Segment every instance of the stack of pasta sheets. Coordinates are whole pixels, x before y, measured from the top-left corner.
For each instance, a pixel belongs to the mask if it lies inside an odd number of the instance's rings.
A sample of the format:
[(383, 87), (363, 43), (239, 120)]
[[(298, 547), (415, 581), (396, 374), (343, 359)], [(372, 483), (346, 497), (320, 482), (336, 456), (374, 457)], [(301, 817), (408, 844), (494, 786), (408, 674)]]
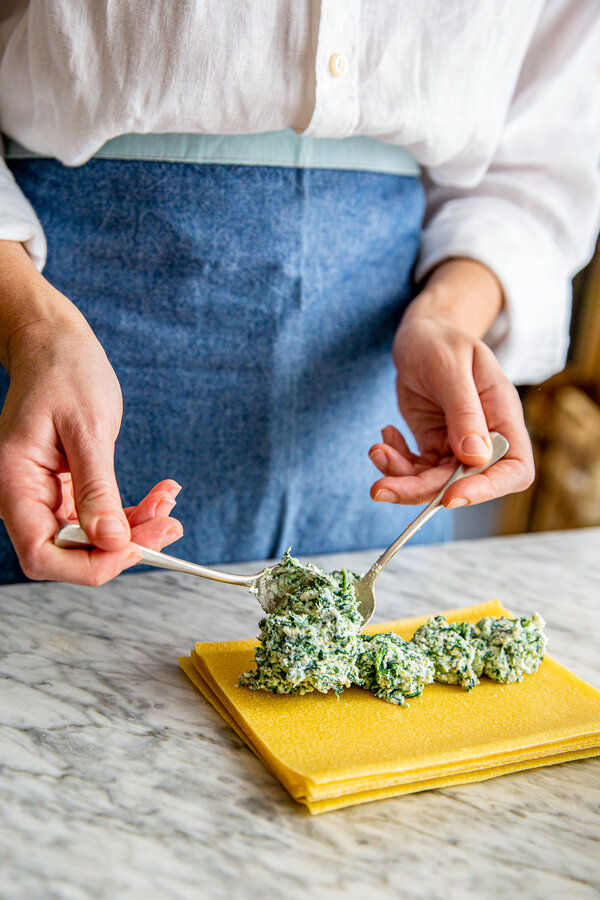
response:
[[(537, 673), (515, 684), (497, 684), (486, 678), (469, 693), (460, 687), (437, 684), (427, 685), (422, 696), (403, 708), (378, 699), (370, 692), (354, 687), (340, 694), (278, 695), (237, 686), (240, 674), (253, 667), (254, 640), (218, 643), (197, 643), (190, 657), (180, 659), (180, 664), (192, 682), (298, 802), (306, 805), (311, 813), (319, 813), (354, 804), (417, 791), (479, 781), (533, 767), (548, 765), (600, 754), (600, 692), (547, 656)], [(481, 617), (510, 615), (498, 601), (443, 613), (449, 621), (477, 622)], [(428, 617), (418, 617), (366, 628), (364, 632), (394, 631), (408, 640)]]

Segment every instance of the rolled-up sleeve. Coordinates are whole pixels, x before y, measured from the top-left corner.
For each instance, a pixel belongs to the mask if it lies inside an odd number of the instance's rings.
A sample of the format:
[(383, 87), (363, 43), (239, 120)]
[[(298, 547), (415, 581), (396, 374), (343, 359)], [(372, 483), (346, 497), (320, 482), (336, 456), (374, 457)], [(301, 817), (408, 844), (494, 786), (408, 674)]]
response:
[(517, 384), (537, 383), (563, 368), (568, 345), (572, 277), (591, 257), (598, 226), (600, 203), (600, 18), (597, 0), (553, 0), (546, 4), (526, 57), (493, 160), (480, 184), (470, 189), (454, 189), (451, 185), (436, 183), (434, 172), (425, 177), (427, 207), (421, 251), (416, 274), (419, 280), (444, 259), (469, 256), (487, 265), (497, 275), (504, 292), (504, 309), (485, 339), (495, 352), (508, 377)]
[(23, 243), (37, 269), (42, 271), (46, 258), (46, 242), (42, 226), (31, 205), (16, 183), (2, 156), (0, 154), (0, 240), (9, 240)]

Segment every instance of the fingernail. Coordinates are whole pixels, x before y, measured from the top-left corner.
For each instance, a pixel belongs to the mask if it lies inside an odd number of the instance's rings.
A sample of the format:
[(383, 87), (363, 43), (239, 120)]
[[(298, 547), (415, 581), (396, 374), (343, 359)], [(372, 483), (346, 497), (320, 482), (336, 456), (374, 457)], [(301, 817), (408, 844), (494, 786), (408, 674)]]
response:
[(124, 522), (119, 518), (115, 516), (103, 516), (98, 521), (96, 527), (96, 533), (98, 537), (105, 538), (120, 537), (126, 533), (126, 527)]
[(369, 456), (370, 460), (379, 468), (384, 467), (387, 463), (387, 459), (386, 454), (381, 450), (379, 449), (372, 452)]
[(479, 435), (473, 433), (466, 436), (461, 443), (461, 447), (462, 451), (465, 456), (471, 456), (490, 455), (490, 448), (486, 441)]
[(452, 509), (462, 507), (469, 505), (470, 501), (465, 498), (459, 497), (454, 499), (447, 505), (446, 509)]
[(382, 489), (375, 494), (374, 500), (378, 502), (398, 502), (398, 496), (394, 493), (388, 490)]
[(126, 565), (130, 566), (139, 564), (142, 559), (142, 553), (141, 549), (131, 550), (126, 559)]
[(160, 500), (155, 509), (155, 515), (160, 516), (168, 516), (176, 504), (176, 501), (173, 499), (164, 499)]

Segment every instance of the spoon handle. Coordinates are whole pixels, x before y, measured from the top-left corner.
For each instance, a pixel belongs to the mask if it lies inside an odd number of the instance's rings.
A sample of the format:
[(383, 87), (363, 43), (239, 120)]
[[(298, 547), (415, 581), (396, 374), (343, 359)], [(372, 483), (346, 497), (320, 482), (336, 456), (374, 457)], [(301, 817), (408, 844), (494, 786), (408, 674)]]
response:
[[(138, 545), (142, 551), (142, 557), (140, 562), (153, 566), (193, 575), (224, 583), (249, 587), (257, 580), (258, 575), (240, 575), (224, 572), (185, 561), (167, 554)], [(94, 547), (84, 530), (77, 524), (67, 524), (59, 529), (54, 539), (55, 546), (68, 549), (74, 548), (90, 549)]]
[(428, 505), (385, 552), (377, 560), (362, 580), (374, 581), (383, 569), (398, 551), (442, 506), (442, 497), (449, 486), (460, 479), (481, 473), (489, 468), (505, 455), (509, 447), (509, 443), (504, 436), (496, 432), (490, 432), (492, 443), (492, 453), (489, 460), (485, 463), (477, 466), (469, 467), (460, 464), (452, 475)]

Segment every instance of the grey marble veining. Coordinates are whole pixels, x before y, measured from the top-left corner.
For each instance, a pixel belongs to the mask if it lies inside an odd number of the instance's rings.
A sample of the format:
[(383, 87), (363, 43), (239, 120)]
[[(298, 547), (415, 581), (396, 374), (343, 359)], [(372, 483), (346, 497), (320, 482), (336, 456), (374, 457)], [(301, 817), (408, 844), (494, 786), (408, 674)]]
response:
[[(198, 640), (228, 639), (254, 635), (260, 610), (244, 590), (157, 571), (123, 576), (99, 590), (49, 584), (0, 587), (0, 897), (32, 900), (106, 898), (342, 898), (403, 898), (423, 900), (514, 897), (589, 900), (600, 897), (600, 759), (591, 759), (507, 776), (479, 784), (388, 799), (313, 818), (287, 794), (182, 675), (175, 660)], [(402, 550), (377, 582), (379, 621), (484, 601), (496, 597), (516, 613), (541, 612), (547, 620), (551, 654), (599, 688), (600, 580), (600, 528), (572, 532), (490, 539)], [(315, 558), (328, 569), (344, 564), (361, 571), (372, 562), (373, 553)], [(257, 572), (257, 564), (237, 568)]]

